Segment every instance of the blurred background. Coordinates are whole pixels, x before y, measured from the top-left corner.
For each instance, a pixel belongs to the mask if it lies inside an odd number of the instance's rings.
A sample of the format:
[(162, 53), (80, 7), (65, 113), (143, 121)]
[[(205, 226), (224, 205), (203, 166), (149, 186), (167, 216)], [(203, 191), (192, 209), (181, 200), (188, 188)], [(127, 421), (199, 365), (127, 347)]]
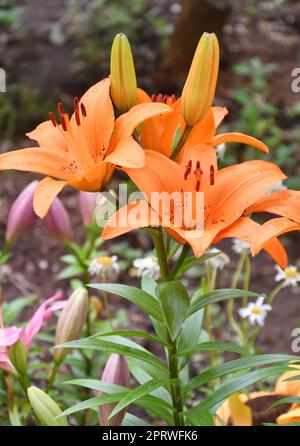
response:
[[(215, 104), (228, 106), (230, 112), (222, 129), (244, 132), (263, 140), (270, 148), (270, 159), (280, 165), (289, 176), (288, 186), (300, 190), (300, 94), (292, 91), (292, 70), (300, 65), (300, 2), (296, 0), (176, 0), (47, 0), (30, 0), (24, 1), (0, 0), (0, 67), (5, 69), (7, 77), (7, 93), (0, 93), (0, 152), (31, 145), (23, 135), (49, 116), (48, 111), (54, 108), (59, 100), (71, 108), (73, 97), (79, 96), (92, 84), (109, 73), (109, 59), (111, 43), (116, 33), (124, 31), (130, 40), (134, 56), (139, 85), (150, 93), (180, 94), (199, 37), (205, 31), (218, 33), (221, 50), (221, 70)], [(60, 268), (58, 259), (61, 248), (37, 226), (31, 233), (24, 236), (16, 248), (11, 264), (12, 272), (29, 290), (51, 294), (54, 285), (49, 282), (49, 272), (56, 274)], [(262, 340), (272, 350), (286, 350), (286, 344), (292, 328), (299, 322), (299, 296), (287, 289), (278, 300), (278, 310), (270, 315)], [(0, 179), (0, 240), (3, 241), (8, 210), (14, 199), (33, 177), (28, 174), (2, 173)], [(254, 261), (255, 287), (266, 293), (274, 285), (274, 265), (262, 255)], [(227, 148), (224, 164), (260, 157), (259, 151), (235, 145)], [(81, 237), (77, 213), (77, 197), (75, 191), (66, 191), (63, 195), (66, 205), (72, 214), (76, 237)], [(286, 246), (293, 262), (299, 259), (299, 235), (286, 238)], [(7, 294), (11, 298), (16, 292), (8, 279)], [(149, 242), (142, 240), (146, 250)], [(284, 299), (289, 299), (288, 307)]]

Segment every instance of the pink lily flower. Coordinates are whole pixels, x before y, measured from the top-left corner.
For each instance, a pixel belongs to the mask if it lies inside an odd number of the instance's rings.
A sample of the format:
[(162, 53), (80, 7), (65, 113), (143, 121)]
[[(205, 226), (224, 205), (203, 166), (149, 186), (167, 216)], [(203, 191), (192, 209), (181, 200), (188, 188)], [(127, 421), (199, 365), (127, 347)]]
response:
[(62, 292), (58, 291), (50, 298), (45, 301), (37, 310), (24, 328), (20, 328), (15, 326), (4, 328), (1, 306), (0, 307), (0, 368), (11, 372), (15, 372), (14, 368), (9, 359), (8, 352), (8, 347), (13, 346), (18, 340), (22, 341), (26, 349), (28, 349), (34, 337), (40, 330), (44, 322), (51, 318), (54, 312), (54, 311), (62, 309), (65, 305), (67, 301), (65, 300), (60, 300), (62, 296)]

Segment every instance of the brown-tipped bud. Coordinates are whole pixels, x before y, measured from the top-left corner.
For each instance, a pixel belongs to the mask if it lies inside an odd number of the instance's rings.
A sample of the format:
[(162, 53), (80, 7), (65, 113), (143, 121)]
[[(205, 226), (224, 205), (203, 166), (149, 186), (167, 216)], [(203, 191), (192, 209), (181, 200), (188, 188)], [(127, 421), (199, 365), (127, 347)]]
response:
[(214, 98), (218, 76), (219, 64), (219, 47), (218, 40), (215, 34), (204, 33), (201, 38), (197, 47), (182, 93), (182, 111), (185, 122), (190, 126), (194, 126), (198, 122), (204, 118), (211, 106)]
[(111, 53), (110, 69), (111, 73), (111, 97), (116, 107), (123, 113), (127, 112), (132, 107), (137, 103), (137, 84), (134, 63), (130, 45), (126, 35), (120, 33), (115, 36), (112, 46)]
[[(117, 354), (112, 354), (109, 358), (104, 369), (102, 376), (102, 381), (107, 383), (119, 385), (128, 388), (130, 384), (130, 375), (126, 358), (121, 356)], [(99, 421), (101, 426), (120, 426), (123, 420), (126, 413), (126, 408), (121, 411), (111, 418), (109, 419), (111, 413), (116, 405), (117, 404), (107, 404), (99, 406)], [(99, 395), (103, 395), (105, 393), (100, 391)]]
[[(79, 339), (82, 329), (86, 320), (88, 308), (88, 294), (85, 288), (80, 288), (75, 290), (68, 300), (57, 322), (55, 340), (55, 345), (57, 345)], [(68, 351), (67, 349), (62, 349), (58, 348), (54, 350), (54, 359), (57, 364), (61, 363), (65, 357)]]

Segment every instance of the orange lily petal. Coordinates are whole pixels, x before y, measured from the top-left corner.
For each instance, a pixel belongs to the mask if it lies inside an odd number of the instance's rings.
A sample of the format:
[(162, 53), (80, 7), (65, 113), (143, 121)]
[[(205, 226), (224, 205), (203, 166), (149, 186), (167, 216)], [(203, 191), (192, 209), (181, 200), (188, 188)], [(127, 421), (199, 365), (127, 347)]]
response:
[(194, 126), (187, 140), (186, 145), (189, 147), (199, 144), (203, 144), (210, 143), (214, 136), (216, 131), (215, 120), (214, 115), (212, 107), (204, 118)]
[(268, 241), (273, 237), (277, 237), (285, 233), (297, 230), (300, 230), (300, 225), (292, 221), (285, 217), (275, 218), (268, 221), (261, 226), (260, 230), (256, 233), (252, 242), (251, 252), (254, 255), (258, 254), (265, 246)]
[(181, 134), (184, 130), (186, 125), (182, 116), (182, 112), (181, 99), (179, 98), (171, 107), (173, 112), (167, 115), (166, 116), (164, 122), (164, 128), (160, 140), (160, 144), (162, 153), (169, 157), (171, 156), (171, 150), (174, 137), (176, 131), (180, 126)]
[(283, 216), (300, 223), (300, 191), (288, 190), (280, 190), (266, 196), (262, 198), (255, 203), (253, 205), (246, 209), (246, 212), (250, 214), (258, 212), (266, 212)]
[(215, 237), (217, 232), (218, 232), (218, 228), (211, 228), (203, 231), (199, 230), (186, 230), (173, 226), (166, 231), (176, 240), (181, 243), (184, 241), (190, 245), (196, 258), (200, 258), (204, 253), (211, 243)]
[[(142, 147), (147, 150), (161, 151), (160, 142), (161, 136), (164, 126), (163, 124), (165, 119), (170, 114), (165, 114), (163, 115), (159, 115), (148, 119), (142, 124), (140, 134), (140, 139)], [(137, 91), (137, 101), (140, 105), (140, 103), (152, 103), (152, 101), (148, 94), (139, 88)]]
[(227, 108), (225, 107), (214, 106), (212, 108), (214, 119), (216, 129), (222, 122), (225, 116), (229, 113)]
[(111, 152), (106, 158), (105, 156), (105, 161), (121, 166), (129, 168), (140, 168), (144, 166), (145, 162), (145, 156), (143, 148), (131, 137), (124, 138), (120, 140), (113, 152)]
[(69, 185), (79, 190), (91, 192), (96, 192), (100, 190), (104, 184), (105, 184), (109, 181), (110, 177), (114, 170), (114, 166), (108, 163), (104, 162), (100, 162), (94, 166), (90, 169), (84, 172), (84, 174), (80, 177), (76, 178), (69, 182)]
[[(114, 111), (109, 92), (110, 86), (110, 79), (106, 78), (94, 85), (84, 94), (80, 100), (80, 104), (83, 104), (86, 110), (87, 115), (82, 124), (90, 153), (95, 159), (108, 148), (110, 139), (113, 131), (114, 121)], [(74, 130), (76, 126), (74, 114), (71, 120)]]
[[(241, 217), (234, 223), (220, 232), (214, 240), (213, 243), (215, 244), (219, 242), (225, 238), (237, 238), (244, 241), (251, 243), (257, 231), (261, 229), (261, 225), (255, 222), (247, 217)], [(283, 270), (287, 267), (288, 261), (286, 251), (281, 242), (275, 237), (273, 237), (265, 244), (264, 249)]]
[(215, 178), (215, 184), (208, 189), (206, 196), (206, 216), (205, 220), (208, 225), (217, 225), (220, 230), (232, 224), (238, 217), (242, 215), (245, 209), (267, 193), (270, 189), (273, 186), (279, 181), (286, 178), (277, 165), (264, 161), (258, 161), (254, 160), (227, 167), (218, 171)]
[(32, 131), (26, 134), (29, 138), (34, 140), (38, 142), (39, 146), (43, 146), (49, 149), (59, 150), (63, 151), (67, 151), (67, 142), (63, 135), (58, 128), (59, 127), (54, 127), (53, 123), (49, 120), (40, 124)]
[(276, 423), (281, 425), (291, 423), (299, 423), (300, 421), (300, 407), (299, 407), (285, 413), (281, 415), (277, 418)]
[(40, 181), (34, 193), (33, 206), (35, 212), (40, 218), (44, 218), (48, 211), (52, 203), (61, 190), (68, 184), (66, 181), (58, 181), (53, 179), (49, 177), (47, 177)]
[(254, 147), (260, 150), (265, 153), (269, 153), (269, 150), (267, 146), (262, 142), (255, 138), (248, 135), (242, 134), (243, 133), (231, 132), (233, 133), (228, 133), (220, 134), (216, 136), (212, 139), (212, 146), (216, 146), (223, 143), (243, 143)]
[(68, 180), (74, 177), (74, 174), (68, 171), (68, 167), (69, 160), (67, 152), (55, 152), (43, 147), (36, 147), (32, 148), (29, 148), (12, 151), (0, 155), (0, 170), (5, 170), (12, 169), (22, 171), (28, 171), (56, 177), (60, 179)]
[(111, 218), (109, 219), (102, 232), (100, 237), (104, 240), (107, 240), (140, 228), (149, 226), (151, 222), (152, 226), (158, 226), (160, 223), (159, 218), (156, 213), (153, 212), (145, 200), (138, 200), (123, 207), (113, 214)]
[(111, 153), (121, 139), (131, 136), (135, 128), (144, 121), (154, 116), (162, 114), (171, 112), (173, 110), (165, 104), (159, 103), (143, 103), (137, 105), (133, 107), (126, 113), (120, 116), (115, 122), (115, 126), (113, 134), (110, 142), (109, 149), (109, 153)]

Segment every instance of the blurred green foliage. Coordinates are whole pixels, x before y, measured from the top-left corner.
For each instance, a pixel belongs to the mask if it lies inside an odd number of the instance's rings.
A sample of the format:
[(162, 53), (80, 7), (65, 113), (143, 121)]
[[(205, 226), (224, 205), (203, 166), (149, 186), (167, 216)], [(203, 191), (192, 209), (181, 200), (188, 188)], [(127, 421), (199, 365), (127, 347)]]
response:
[[(234, 122), (233, 130), (251, 135), (261, 140), (269, 147), (270, 153), (266, 155), (250, 147), (245, 147), (237, 148), (236, 144), (232, 145), (232, 150), (226, 153), (224, 164), (230, 164), (236, 161), (240, 162), (250, 160), (254, 158), (259, 158), (273, 161), (277, 164), (286, 172), (291, 174), (287, 183), (290, 187), (300, 189), (300, 183), (299, 176), (294, 168), (296, 163), (294, 158), (299, 154), (300, 138), (300, 128), (299, 124), (300, 108), (300, 103), (295, 103), (293, 107), (289, 109), (284, 109), (277, 106), (272, 103), (272, 89), (270, 81), (272, 76), (275, 76), (278, 68), (277, 64), (270, 63), (265, 65), (259, 58), (251, 58), (248, 63), (242, 63), (234, 66), (234, 72), (239, 76), (241, 87), (234, 91), (233, 98), (238, 107), (238, 112)], [(231, 148), (230, 143), (227, 148)]]

